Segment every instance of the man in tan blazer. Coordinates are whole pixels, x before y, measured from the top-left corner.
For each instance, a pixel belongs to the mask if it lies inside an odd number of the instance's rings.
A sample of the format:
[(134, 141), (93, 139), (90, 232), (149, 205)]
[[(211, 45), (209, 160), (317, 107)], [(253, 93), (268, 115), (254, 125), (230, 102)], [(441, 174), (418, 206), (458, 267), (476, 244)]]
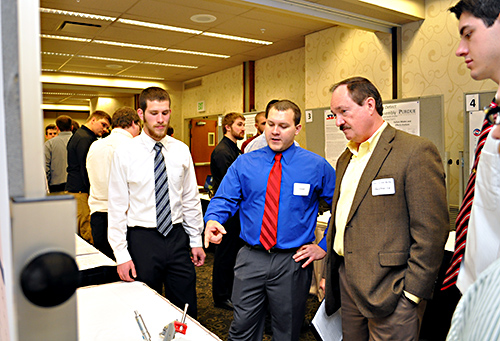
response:
[(342, 324), (344, 340), (417, 340), (426, 300), (431, 298), (435, 281), (442, 259), (449, 226), (444, 173), (441, 158), (435, 145), (426, 139), (397, 130), (386, 123), (382, 117), (383, 110), (381, 97), (375, 86), (365, 78), (355, 77), (339, 82), (332, 87), (331, 110), (336, 120), (336, 124), (344, 133), (349, 142), (347, 148), (337, 161), (337, 179), (332, 204), (332, 217), (327, 237), (328, 249), (326, 268), (326, 310), (329, 315), (342, 306)]

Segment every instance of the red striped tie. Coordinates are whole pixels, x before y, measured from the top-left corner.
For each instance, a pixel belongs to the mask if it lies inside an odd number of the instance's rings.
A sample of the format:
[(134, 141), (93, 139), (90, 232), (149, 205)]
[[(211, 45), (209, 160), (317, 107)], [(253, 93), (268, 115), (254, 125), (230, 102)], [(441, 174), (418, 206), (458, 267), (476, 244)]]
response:
[[(446, 273), (441, 290), (445, 290), (456, 284), (461, 262), (462, 262), (465, 251), (467, 231), (473, 202), (477, 167), (482, 149), (485, 143), (487, 137), (492, 127), (492, 125), (485, 119), (481, 130), (475, 152), (474, 162), (465, 192), (465, 194), (456, 221), (456, 231), (455, 250), (451, 260), (451, 263)], [(492, 107), (496, 107), (495, 101), (493, 101), (490, 106)]]
[(260, 241), (266, 250), (270, 249), (276, 244), (277, 236), (277, 227), (279, 206), (279, 202), (281, 179), (281, 165), (280, 161), (283, 154), (279, 153), (275, 155), (275, 161), (269, 175), (266, 192), (265, 205), (263, 218), (260, 239)]

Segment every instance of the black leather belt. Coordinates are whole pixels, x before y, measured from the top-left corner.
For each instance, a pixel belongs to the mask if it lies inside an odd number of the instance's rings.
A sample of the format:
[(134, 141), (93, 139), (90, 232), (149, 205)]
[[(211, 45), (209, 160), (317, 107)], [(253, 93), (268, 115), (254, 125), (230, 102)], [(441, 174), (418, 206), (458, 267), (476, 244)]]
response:
[(272, 247), (271, 249), (267, 250), (261, 245), (251, 245), (247, 243), (245, 243), (245, 246), (253, 250), (257, 250), (266, 252), (271, 253), (292, 253), (296, 252), (299, 248), (300, 247), (287, 249), (283, 249)]

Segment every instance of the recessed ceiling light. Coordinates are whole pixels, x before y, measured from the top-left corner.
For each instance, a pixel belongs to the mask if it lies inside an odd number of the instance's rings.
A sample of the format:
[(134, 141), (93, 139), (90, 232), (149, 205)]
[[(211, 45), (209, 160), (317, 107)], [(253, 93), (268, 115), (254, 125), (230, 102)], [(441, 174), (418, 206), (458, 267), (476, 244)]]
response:
[(122, 67), (124, 66), (117, 64), (107, 64), (106, 67), (112, 69), (116, 70), (124, 68)]
[(190, 17), (191, 21), (198, 23), (210, 23), (214, 22), (217, 18), (215, 16), (208, 14), (197, 14)]

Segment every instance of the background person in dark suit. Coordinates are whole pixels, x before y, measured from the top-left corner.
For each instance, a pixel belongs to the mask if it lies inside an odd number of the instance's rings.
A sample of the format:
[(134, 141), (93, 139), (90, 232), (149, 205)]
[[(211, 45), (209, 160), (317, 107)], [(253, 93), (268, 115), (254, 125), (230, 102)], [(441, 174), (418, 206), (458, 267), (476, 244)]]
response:
[(326, 270), (326, 311), (331, 314), (342, 304), (342, 324), (344, 340), (401, 340), (418, 339), (419, 329), (425, 306), (425, 300), (431, 298), (435, 281), (442, 259), (449, 226), (444, 173), (441, 159), (436, 147), (426, 139), (397, 130), (386, 123), (382, 117), (382, 102), (379, 92), (368, 79), (356, 77), (339, 82), (332, 87), (331, 111), (335, 116), (337, 125), (344, 133), (349, 142), (345, 151), (338, 160), (336, 170), (338, 174), (332, 204), (332, 217), (327, 237), (328, 251)]

